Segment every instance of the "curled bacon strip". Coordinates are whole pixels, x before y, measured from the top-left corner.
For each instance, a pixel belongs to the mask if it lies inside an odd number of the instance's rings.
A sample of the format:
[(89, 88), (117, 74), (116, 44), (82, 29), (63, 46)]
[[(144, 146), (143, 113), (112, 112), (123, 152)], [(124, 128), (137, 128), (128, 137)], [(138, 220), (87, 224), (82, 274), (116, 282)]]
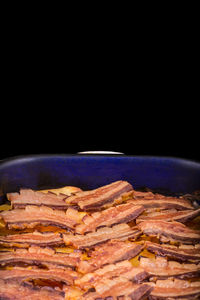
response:
[(199, 299), (200, 293), (200, 281), (192, 282), (177, 279), (171, 280), (173, 279), (169, 279), (167, 280), (159, 280), (155, 283), (146, 283), (149, 285), (153, 287), (153, 289), (149, 297), (150, 300), (173, 299), (191, 299), (189, 300), (195, 299)]
[(32, 245), (37, 246), (43, 247), (46, 246), (50, 247), (57, 246), (62, 246), (64, 243), (61, 234), (48, 232), (49, 233), (41, 233), (36, 231), (31, 233), (11, 234), (13, 235), (0, 236), (0, 245), (6, 247), (12, 247), (27, 248)]
[(174, 209), (181, 210), (192, 209), (194, 208), (191, 203), (191, 201), (180, 197), (179, 198), (175, 197), (170, 197), (159, 194), (155, 194), (151, 192), (142, 192), (133, 190), (133, 198), (129, 200), (128, 201), (135, 204), (136, 205), (142, 205), (146, 208), (151, 208), (170, 209)]
[(130, 242), (126, 242), (115, 240), (111, 240), (104, 244), (95, 247), (95, 248), (91, 253), (91, 259), (88, 261), (81, 261), (78, 267), (78, 270), (82, 273), (90, 272), (97, 269), (102, 266), (113, 263), (118, 262), (123, 260), (127, 260), (134, 257), (140, 253), (144, 247), (144, 245), (134, 243)]
[(99, 282), (103, 279), (110, 279), (114, 277), (122, 277), (135, 282), (135, 283), (139, 283), (141, 282), (149, 276), (148, 273), (141, 268), (137, 268), (133, 267), (131, 263), (129, 261), (125, 260), (126, 261), (119, 262), (115, 264), (110, 264), (103, 267), (91, 273), (88, 273), (83, 276), (75, 281), (75, 284), (79, 286), (81, 288), (87, 290), (93, 287)]
[(104, 279), (96, 284), (95, 285), (96, 292), (92, 293), (87, 293), (81, 298), (82, 300), (107, 299), (126, 299), (126, 300), (130, 299), (135, 300), (146, 299), (149, 295), (153, 288), (150, 285), (146, 284), (135, 284), (128, 280), (122, 277), (118, 277), (116, 278), (111, 279), (113, 280), (108, 279)]
[(0, 265), (5, 266), (3, 265), (23, 264), (27, 264), (40, 266), (41, 265), (49, 267), (50, 266), (59, 267), (63, 268), (64, 267), (69, 267), (74, 268), (79, 264), (80, 260), (80, 253), (76, 252), (77, 253), (71, 253), (67, 254), (61, 253), (57, 253), (52, 249), (46, 248), (42, 248), (34, 246), (35, 247), (31, 247), (27, 250), (23, 249), (17, 249), (16, 251), (10, 252), (1, 252), (0, 255)]
[(196, 209), (198, 210), (185, 210), (181, 211), (173, 210), (165, 210), (158, 212), (147, 213), (149, 214), (147, 215), (142, 215), (137, 218), (136, 223), (138, 223), (142, 221), (146, 221), (151, 220), (151, 221), (158, 220), (163, 221), (161, 220), (168, 221), (177, 221), (183, 223), (185, 223), (195, 218), (200, 215), (200, 209)]
[(194, 245), (196, 246), (190, 245), (182, 245), (178, 246), (163, 244), (159, 244), (147, 241), (145, 244), (148, 251), (155, 253), (157, 255), (168, 257), (179, 261), (186, 262), (193, 262), (197, 263), (200, 262), (200, 245)]
[(111, 228), (105, 227), (99, 229), (95, 232), (89, 233), (85, 235), (81, 235), (63, 234), (63, 239), (66, 245), (72, 245), (76, 248), (81, 249), (94, 247), (92, 246), (103, 243), (111, 239), (126, 240), (130, 238), (134, 239), (143, 233), (136, 227), (129, 227), (129, 225), (125, 224), (118, 224), (120, 225), (116, 225)]
[(151, 236), (158, 236), (160, 237), (162, 241), (173, 241), (182, 242), (186, 244), (193, 244), (200, 243), (200, 230), (193, 230), (189, 228), (183, 224), (178, 222), (173, 222), (159, 221), (156, 220), (152, 221), (146, 221), (142, 222), (137, 225), (140, 230), (144, 233)]
[(128, 182), (120, 180), (94, 190), (81, 192), (74, 196), (72, 196), (67, 199), (67, 203), (74, 204), (78, 204), (79, 207), (83, 210), (88, 211), (92, 211), (99, 210), (102, 208), (108, 207), (115, 203), (119, 203), (123, 201), (124, 198), (128, 198), (132, 193), (133, 189), (131, 185)]
[(45, 193), (39, 191), (35, 191), (30, 189), (21, 189), (19, 193), (8, 193), (7, 196), (10, 201), (13, 208), (24, 208), (28, 205), (32, 205), (39, 206), (43, 205), (44, 206), (48, 206), (52, 208), (61, 209), (68, 209), (68, 204), (64, 200), (68, 197), (65, 195), (57, 195), (51, 192)]
[(1, 212), (1, 216), (9, 228), (18, 228), (16, 229), (33, 228), (38, 224), (47, 225), (54, 225), (63, 228), (67, 229), (74, 230), (75, 226), (80, 222), (78, 212), (72, 208), (68, 208), (66, 212), (52, 209), (48, 207), (43, 206), (39, 207), (35, 206), (31, 206), (27, 205), (25, 209), (17, 209)]
[(156, 257), (155, 261), (145, 257), (141, 257), (140, 260), (140, 267), (144, 269), (151, 277), (157, 277), (155, 278), (165, 279), (169, 277), (176, 277), (181, 279), (188, 278), (196, 277), (200, 276), (200, 264), (197, 265), (188, 263), (186, 264), (181, 264), (177, 262), (173, 261), (169, 261), (165, 258), (161, 257)]
[(105, 226), (110, 226), (114, 224), (126, 223), (131, 221), (137, 218), (144, 210), (143, 206), (135, 206), (135, 205), (131, 203), (126, 203), (128, 204), (122, 204), (115, 207), (112, 207), (100, 212), (96, 212), (90, 215), (91, 216), (88, 215), (84, 216), (82, 220), (84, 224), (83, 224), (76, 226), (76, 232), (82, 234), (88, 232), (95, 231), (98, 227)]
[(79, 276), (77, 272), (70, 270), (72, 269), (51, 268), (51, 270), (33, 268), (31, 269), (14, 267), (10, 270), (0, 270), (0, 278), (6, 281), (16, 281), (20, 282), (29, 279), (44, 279), (51, 280), (64, 283), (68, 285), (73, 285), (74, 281), (74, 280), (79, 278)]

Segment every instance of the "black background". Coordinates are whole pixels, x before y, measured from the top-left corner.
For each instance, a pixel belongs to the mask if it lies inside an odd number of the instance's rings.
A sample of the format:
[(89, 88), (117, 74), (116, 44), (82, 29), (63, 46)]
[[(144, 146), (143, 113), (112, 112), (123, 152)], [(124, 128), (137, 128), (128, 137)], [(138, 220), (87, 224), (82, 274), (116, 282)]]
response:
[[(199, 124), (199, 108), (197, 99), (198, 91), (189, 77), (181, 74), (173, 76), (172, 72), (167, 72), (164, 77), (153, 73), (146, 78), (138, 79), (136, 75), (131, 81), (127, 73), (125, 77), (109, 76), (103, 79), (104, 73), (95, 78), (90, 74), (75, 80), (66, 78), (66, 82), (61, 81), (61, 77), (52, 79), (48, 77), (36, 79), (36, 74), (32, 77), (20, 76), (20, 80), (13, 78), (6, 86), (6, 96), (2, 103), (1, 136), (0, 159), (21, 155), (52, 153), (62, 153), (73, 154), (80, 151), (95, 150), (119, 151), (129, 155), (138, 155), (171, 156), (185, 158), (200, 161)], [(169, 82), (169, 77), (173, 79), (173, 84)]]
[(70, 105), (69, 101), (57, 101), (56, 97), (51, 103), (44, 103), (43, 108), (33, 100), (23, 103), (6, 116), (2, 122), (1, 143), (1, 159), (21, 155), (52, 153), (62, 153), (73, 154), (80, 151), (93, 150), (119, 151), (129, 155), (138, 155), (171, 156), (185, 158), (200, 161), (199, 131), (198, 106), (191, 107), (187, 102), (181, 102), (176, 104), (176, 101), (168, 102), (168, 100), (155, 102), (150, 98), (148, 102), (141, 100), (131, 100), (125, 101), (122, 95), (113, 101), (109, 99), (105, 101), (101, 101), (101, 97), (92, 99), (88, 103), (85, 99), (81, 99), (75, 101), (74, 105)]
[(80, 151), (93, 150), (119, 151), (129, 155), (175, 156), (200, 161), (199, 125), (200, 121), (199, 109), (198, 54), (194, 30), (188, 32), (186, 23), (184, 28), (163, 26), (158, 32), (158, 26), (153, 28), (145, 27), (142, 33), (134, 31), (113, 30), (109, 32), (104, 28), (99, 27), (95, 34), (90, 31), (79, 32), (79, 36), (71, 35), (64, 45), (63, 35), (57, 37), (57, 33), (52, 37), (53, 32), (38, 36), (30, 33), (21, 35), (12, 28), (12, 46), (8, 43), (4, 44), (4, 54), (2, 58), (1, 105), (0, 159), (21, 155), (52, 153), (62, 153), (73, 154)]

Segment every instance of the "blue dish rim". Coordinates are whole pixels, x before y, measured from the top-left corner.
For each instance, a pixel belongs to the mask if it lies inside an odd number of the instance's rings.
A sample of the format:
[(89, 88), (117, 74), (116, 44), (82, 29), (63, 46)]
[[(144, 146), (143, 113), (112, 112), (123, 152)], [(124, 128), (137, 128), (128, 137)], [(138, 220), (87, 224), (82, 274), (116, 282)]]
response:
[[(25, 166), (34, 163), (39, 164), (44, 162), (44, 169), (45, 181), (39, 184), (40, 188), (47, 184), (46, 181), (47, 181), (45, 172), (50, 172), (45, 167), (50, 163), (51, 159), (55, 163), (57, 159), (63, 161), (75, 162), (76, 162), (75, 166), (85, 160), (86, 162), (93, 163), (93, 157), (99, 167), (99, 163), (114, 165), (116, 159), (117, 172), (117, 176), (112, 177), (112, 168), (107, 170), (110, 171), (109, 175), (111, 175), (112, 181), (116, 180), (119, 178), (126, 178), (127, 181), (131, 181), (129, 175), (124, 177), (124, 174), (118, 173), (120, 163), (127, 165), (127, 163), (132, 162), (128, 166), (128, 171), (133, 161), (136, 163), (136, 169), (141, 167), (143, 171), (146, 163), (153, 167), (153, 177), (148, 174), (150, 173), (145, 173), (145, 180), (149, 180), (148, 184), (144, 183), (139, 173), (138, 180), (135, 181), (135, 187), (137, 188), (146, 186), (151, 189), (158, 188), (169, 190), (171, 193), (178, 194), (189, 193), (196, 190), (199, 190), (200, 164), (199, 162), (192, 160), (178, 157), (168, 156), (138, 155), (114, 154), (85, 154), (47, 153), (48, 154), (43, 153), (41, 154), (32, 154), (9, 157), (0, 161), (0, 175), (3, 174), (4, 178), (3, 189), (5, 184), (5, 189), (6, 189), (8, 174), (15, 174), (15, 166), (17, 169), (16, 174), (20, 174), (22, 168), (18, 168), (21, 164)], [(86, 166), (83, 164), (79, 172), (79, 168), (75, 176), (69, 176), (70, 168), (65, 174), (67, 179), (70, 179), (70, 185), (76, 185), (76, 178), (78, 178), (78, 184), (81, 184), (87, 188), (90, 184), (92, 188), (97, 188), (93, 181), (91, 175), (95, 167), (90, 169), (91, 171), (88, 175), (89, 183), (85, 184), (85, 180), (81, 181), (82, 171)], [(177, 183), (174, 187), (174, 181), (173, 176), (166, 180), (164, 175), (157, 187), (151, 179), (160, 181), (160, 174), (162, 174), (162, 164), (164, 168), (163, 170), (170, 170), (173, 165), (172, 171), (175, 175), (178, 174)], [(187, 189), (186, 189), (184, 184), (187, 184), (187, 180), (180, 184), (179, 177), (188, 172), (189, 176), (188, 182), (190, 183)], [(99, 185), (105, 185), (108, 178), (104, 175), (104, 169), (100, 169), (101, 178), (98, 182)], [(38, 177), (37, 172), (35, 173), (33, 167), (33, 187), (38, 186)], [(58, 182), (60, 187), (63, 183), (58, 176), (53, 183), (53, 187)], [(24, 186), (29, 186), (28, 178)], [(20, 178), (17, 184), (21, 185)], [(179, 171), (179, 167), (185, 172)], [(187, 179), (187, 175), (185, 175), (182, 177)], [(192, 185), (189, 181), (194, 180)], [(7, 168), (10, 169), (7, 174)], [(12, 185), (16, 185), (15, 181)], [(24, 171), (27, 171), (26, 166)], [(74, 166), (72, 162), (72, 169)]]
[(172, 156), (152, 155), (140, 155), (120, 154), (81, 154), (57, 153), (44, 153), (40, 154), (25, 154), (13, 156), (7, 157), (9, 158), (4, 158), (0, 160), (0, 166), (11, 162), (16, 161), (41, 158), (51, 158), (62, 157), (60, 158), (75, 157), (102, 157), (106, 158), (107, 157), (123, 157), (139, 159), (160, 160), (166, 160), (179, 162), (188, 163), (198, 166), (200, 169), (200, 161), (188, 158), (184, 158), (176, 156)]

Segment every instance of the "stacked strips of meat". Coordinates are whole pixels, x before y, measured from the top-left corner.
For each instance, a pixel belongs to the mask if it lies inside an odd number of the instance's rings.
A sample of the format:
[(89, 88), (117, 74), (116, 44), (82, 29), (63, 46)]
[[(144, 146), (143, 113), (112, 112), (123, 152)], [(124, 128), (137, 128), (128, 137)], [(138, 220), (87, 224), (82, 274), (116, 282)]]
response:
[[(154, 258), (145, 257), (141, 256), (139, 266), (149, 274), (148, 284), (153, 287), (149, 299), (153, 300), (168, 299), (199, 299), (200, 295), (200, 284), (199, 280), (200, 276), (200, 231), (199, 222), (190, 222), (200, 215), (200, 209), (195, 209), (187, 199), (181, 198), (176, 199), (169, 197), (165, 197), (149, 193), (145, 196), (142, 192), (136, 193), (135, 197), (130, 201), (137, 205), (144, 200), (145, 213), (139, 216), (136, 221), (138, 229), (142, 231), (144, 239), (150, 238), (151, 240), (145, 242), (145, 247), (147, 251), (155, 254)], [(151, 202), (152, 206), (147, 204)], [(158, 203), (155, 202), (157, 198)]]
[[(84, 214), (79, 214), (75, 209), (68, 205), (65, 201), (69, 196), (81, 191), (81, 189), (74, 187), (65, 187), (61, 193), (54, 191), (36, 191), (23, 189), (18, 193), (11, 193), (6, 196), (11, 202), (12, 209), (1, 213), (1, 217), (7, 226), (6, 234), (0, 234), (0, 245), (2, 249), (0, 253), (0, 263), (1, 267), (0, 272), (0, 298), (5, 299), (65, 299), (65, 286), (73, 285), (75, 280), (80, 277), (76, 269), (80, 262), (81, 256), (81, 252), (62, 253), (56, 252), (55, 248), (64, 247), (64, 242), (61, 233), (62, 230), (66, 232), (75, 230), (75, 226), (79, 223)], [(39, 227), (44, 229), (40, 232)]]
[(192, 282), (177, 279), (173, 280), (174, 279), (169, 279), (167, 280), (159, 280), (155, 283), (148, 283), (153, 289), (149, 297), (149, 300), (155, 300), (182, 299), (188, 299), (192, 300), (199, 299), (200, 291), (200, 281)]
[(75, 187), (38, 191), (23, 189), (16, 193), (7, 194), (12, 210), (4, 211), (0, 215), (7, 229), (0, 235), (0, 298), (5, 299), (59, 299), (107, 300), (113, 299), (124, 300), (133, 299), (137, 300), (156, 299), (198, 299), (200, 292), (200, 231), (187, 225), (200, 215), (200, 209), (195, 209), (191, 201), (182, 197), (168, 197), (150, 192), (143, 192), (135, 191), (129, 182), (120, 180), (93, 190), (85, 191)]

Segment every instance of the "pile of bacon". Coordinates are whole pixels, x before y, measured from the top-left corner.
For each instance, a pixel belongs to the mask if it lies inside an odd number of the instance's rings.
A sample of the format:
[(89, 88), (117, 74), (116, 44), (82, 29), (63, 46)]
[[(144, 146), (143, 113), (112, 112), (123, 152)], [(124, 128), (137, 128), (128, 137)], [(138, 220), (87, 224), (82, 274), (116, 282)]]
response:
[(75, 187), (69, 192), (62, 190), (35, 191), (28, 189), (22, 189), (18, 192), (10, 193), (6, 195), (11, 204), (11, 208), (0, 213), (2, 228), (0, 238), (0, 299), (41, 299), (45, 300), (49, 299), (60, 300), (66, 299), (95, 300), (112, 299), (125, 300), (132, 299), (137, 300), (144, 299), (158, 300), (171, 299), (200, 299), (200, 228), (193, 226), (199, 224), (200, 208), (194, 207), (191, 200), (181, 197), (169, 197), (157, 193), (136, 191), (128, 182), (120, 180), (90, 191), (83, 191)]

